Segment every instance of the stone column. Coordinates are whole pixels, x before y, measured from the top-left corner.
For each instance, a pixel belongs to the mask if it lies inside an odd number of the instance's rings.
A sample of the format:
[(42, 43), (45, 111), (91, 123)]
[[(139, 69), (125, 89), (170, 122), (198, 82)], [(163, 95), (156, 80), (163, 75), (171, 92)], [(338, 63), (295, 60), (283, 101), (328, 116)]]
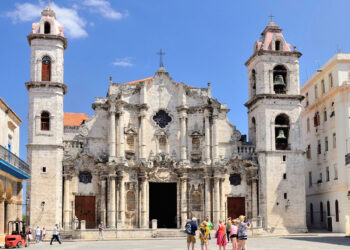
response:
[(252, 218), (256, 219), (258, 215), (257, 212), (257, 186), (256, 179), (253, 179), (252, 182), (252, 193), (251, 191), (252, 199)]
[(2, 196), (0, 199), (0, 235), (4, 235), (5, 233), (5, 217), (4, 219), (5, 213), (5, 204), (4, 199)]
[(213, 197), (213, 221), (214, 225), (218, 223), (220, 219), (220, 178), (218, 177), (214, 177)]
[(180, 119), (181, 135), (181, 160), (187, 160), (187, 155), (186, 136), (187, 133), (186, 128), (186, 119), (187, 115), (185, 111), (181, 111), (180, 115)]
[(121, 105), (119, 112), (119, 119), (118, 123), (119, 129), (119, 156), (121, 161), (123, 161), (125, 158), (124, 138), (124, 125), (123, 108)]
[(225, 179), (224, 178), (220, 178), (220, 217), (222, 220), (226, 220), (225, 215), (225, 198), (224, 194), (223, 183)]
[(5, 212), (6, 210), (5, 215), (6, 213), (5, 222), (5, 231), (9, 230), (8, 229), (8, 222), (12, 220), (13, 219), (12, 216), (13, 213), (12, 208), (13, 210), (12, 202), (13, 201), (9, 200), (5, 202)]
[(116, 176), (113, 174), (111, 174), (108, 176), (109, 180), (109, 194), (108, 213), (108, 218), (107, 216), (108, 222), (108, 227), (111, 228), (115, 228), (116, 226), (116, 217), (115, 210), (116, 206), (115, 193), (116, 188), (115, 184), (115, 180)]
[(64, 208), (64, 212), (63, 216), (64, 216), (63, 220), (64, 228), (65, 230), (69, 230), (71, 227), (70, 207), (70, 198), (69, 200), (70, 194), (70, 180), (71, 176), (67, 174), (64, 174), (64, 205), (63, 203)]
[(145, 119), (146, 111), (144, 110), (142, 110), (140, 116), (140, 122), (141, 132), (140, 130), (141, 136), (140, 135), (141, 139), (140, 137), (141, 142), (140, 158), (142, 159), (146, 159), (146, 142)]
[(209, 216), (211, 219), (211, 208), (210, 204), (211, 198), (211, 189), (210, 177), (206, 176), (208, 177), (205, 177), (205, 197), (204, 195), (205, 201), (205, 216), (203, 217)]
[(101, 216), (101, 221), (105, 226), (106, 224), (106, 178), (105, 176), (101, 176), (100, 178), (101, 186), (101, 211), (100, 218)]
[(116, 133), (115, 118), (116, 118), (115, 114), (116, 114), (115, 110), (115, 106), (112, 102), (109, 112), (110, 116), (110, 120), (109, 137), (109, 161), (115, 159), (116, 155)]
[(121, 173), (119, 176), (119, 220), (118, 224), (119, 222), (118, 228), (120, 225), (121, 229), (124, 225), (125, 221), (125, 182), (124, 177)]
[(213, 141), (213, 156), (212, 154), (213, 162), (214, 162), (218, 160), (218, 138), (217, 133), (218, 135), (217, 126), (217, 120), (218, 116), (216, 108), (213, 113), (212, 125)]
[(184, 228), (188, 218), (188, 212), (187, 205), (188, 207), (187, 196), (187, 176), (183, 176), (185, 177), (181, 177), (181, 228)]
[(139, 181), (140, 179), (140, 186), (141, 190), (140, 195), (141, 193), (140, 202), (141, 216), (141, 220), (140, 227), (143, 228), (148, 228), (149, 226), (148, 227), (147, 208), (147, 177), (143, 175), (144, 176), (140, 176)]
[(205, 162), (208, 164), (210, 164), (210, 130), (209, 115), (209, 111), (207, 110), (205, 110), (205, 143)]

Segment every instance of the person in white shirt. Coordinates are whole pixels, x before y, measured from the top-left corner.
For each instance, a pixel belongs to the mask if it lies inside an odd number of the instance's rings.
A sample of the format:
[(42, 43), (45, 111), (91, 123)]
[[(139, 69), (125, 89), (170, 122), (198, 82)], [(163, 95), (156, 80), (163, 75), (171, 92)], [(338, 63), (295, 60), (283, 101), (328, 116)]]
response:
[(41, 230), (39, 226), (38, 225), (35, 231), (36, 237), (36, 238), (35, 242), (38, 243), (40, 242), (41, 234)]
[(58, 224), (56, 224), (53, 229), (53, 232), (52, 237), (50, 243), (51, 246), (54, 239), (56, 239), (59, 243), (60, 245), (61, 243), (61, 241), (59, 235), (58, 228)]

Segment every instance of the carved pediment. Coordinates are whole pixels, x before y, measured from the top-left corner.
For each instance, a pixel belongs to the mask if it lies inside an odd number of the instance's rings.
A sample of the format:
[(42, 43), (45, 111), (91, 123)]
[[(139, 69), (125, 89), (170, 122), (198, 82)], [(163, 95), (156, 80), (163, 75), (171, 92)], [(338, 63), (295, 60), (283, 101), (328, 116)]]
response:
[(137, 134), (137, 130), (136, 127), (135, 127), (129, 122), (128, 126), (124, 128), (124, 133), (128, 135), (135, 135)]
[(170, 168), (174, 166), (175, 162), (174, 158), (170, 155), (166, 153), (158, 153), (160, 154), (156, 154), (153, 158), (153, 165), (154, 167), (165, 168)]

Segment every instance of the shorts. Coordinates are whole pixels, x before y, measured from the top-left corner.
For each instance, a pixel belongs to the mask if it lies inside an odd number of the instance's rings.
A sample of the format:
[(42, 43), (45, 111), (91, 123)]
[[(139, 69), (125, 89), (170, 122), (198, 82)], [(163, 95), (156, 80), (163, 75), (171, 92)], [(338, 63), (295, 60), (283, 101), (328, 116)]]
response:
[(208, 240), (204, 241), (201, 237), (201, 245), (208, 245)]
[(238, 235), (237, 234), (234, 234), (230, 235), (230, 238), (238, 238)]
[(187, 234), (187, 243), (194, 243), (192, 244), (196, 243), (196, 240), (195, 235)]
[(238, 240), (247, 240), (247, 236), (245, 235), (243, 236), (238, 236)]

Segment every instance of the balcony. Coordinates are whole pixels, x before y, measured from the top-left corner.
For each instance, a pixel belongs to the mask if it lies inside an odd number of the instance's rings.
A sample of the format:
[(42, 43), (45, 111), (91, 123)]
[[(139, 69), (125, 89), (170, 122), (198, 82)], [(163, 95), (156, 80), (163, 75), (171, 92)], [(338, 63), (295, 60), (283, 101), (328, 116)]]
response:
[(15, 177), (19, 179), (29, 179), (30, 177), (31, 170), (29, 165), (19, 158), (19, 157), (12, 153), (4, 147), (0, 145), (0, 170), (10, 174)]

